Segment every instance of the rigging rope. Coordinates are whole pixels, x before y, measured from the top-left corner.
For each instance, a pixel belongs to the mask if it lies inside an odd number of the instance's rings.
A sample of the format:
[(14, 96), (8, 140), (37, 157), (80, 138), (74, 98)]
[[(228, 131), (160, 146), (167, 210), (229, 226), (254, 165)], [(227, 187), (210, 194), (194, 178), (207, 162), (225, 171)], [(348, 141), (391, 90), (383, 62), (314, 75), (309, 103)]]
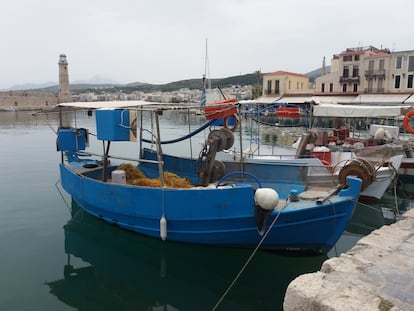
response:
[(281, 214), (282, 211), (288, 206), (288, 202), (289, 198), (288, 197), (287, 202), (283, 208), (281, 208), (269, 227), (261, 239), (258, 244), (249, 257), (243, 266), (234, 279), (225, 291), (216, 304), (212, 309), (212, 310), (216, 310), (223, 300), (228, 293), (234, 285), (246, 268), (257, 252), (276, 222)]
[[(206, 128), (212, 125), (216, 120), (214, 119), (207, 122), (199, 128), (188, 134), (182, 137), (175, 139), (163, 141), (159, 142), (162, 144), (169, 144), (174, 143), (185, 140), (197, 134)], [(142, 141), (148, 143), (152, 143), (152, 140), (144, 139), (143, 137)]]

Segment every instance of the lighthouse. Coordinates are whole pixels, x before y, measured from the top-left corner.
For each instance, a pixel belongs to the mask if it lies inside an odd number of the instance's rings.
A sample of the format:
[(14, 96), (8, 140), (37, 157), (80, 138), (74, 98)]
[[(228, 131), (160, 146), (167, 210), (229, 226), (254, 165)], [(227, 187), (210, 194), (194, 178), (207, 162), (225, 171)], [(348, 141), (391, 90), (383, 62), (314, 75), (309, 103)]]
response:
[(68, 64), (65, 54), (60, 54), (59, 59), (58, 65), (59, 67), (59, 92), (58, 94), (59, 102), (71, 102), (71, 97), (69, 85)]

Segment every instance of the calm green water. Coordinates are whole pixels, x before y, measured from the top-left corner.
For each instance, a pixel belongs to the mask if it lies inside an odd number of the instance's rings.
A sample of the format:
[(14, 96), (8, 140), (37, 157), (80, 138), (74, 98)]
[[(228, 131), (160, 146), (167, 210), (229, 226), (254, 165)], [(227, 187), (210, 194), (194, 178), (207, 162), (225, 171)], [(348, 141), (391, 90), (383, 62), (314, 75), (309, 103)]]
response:
[[(55, 135), (44, 119), (36, 120), (24, 112), (0, 112), (1, 177), (0, 182), (0, 310), (209, 310), (215, 305), (251, 254), (250, 250), (230, 249), (184, 245), (151, 239), (116, 228), (93, 218), (79, 210), (64, 192), (61, 196), (58, 180), (58, 166), (60, 155), (56, 152)], [(286, 286), (298, 275), (319, 270), (326, 256), (301, 257), (285, 256), (259, 251), (217, 310), (281, 310)], [(350, 229), (353, 233), (346, 233), (330, 255), (349, 249), (363, 235), (382, 224), (393, 221), (384, 218), (384, 209), (393, 208), (393, 198), (374, 206), (359, 206)], [(163, 116), (162, 125), (171, 137), (177, 137), (185, 117), (176, 115), (172, 117)], [(201, 148), (196, 139), (193, 143), (194, 153)], [(56, 126), (52, 116), (48, 122)], [(399, 202), (406, 207), (408, 200)], [(366, 224), (366, 212), (370, 218)]]

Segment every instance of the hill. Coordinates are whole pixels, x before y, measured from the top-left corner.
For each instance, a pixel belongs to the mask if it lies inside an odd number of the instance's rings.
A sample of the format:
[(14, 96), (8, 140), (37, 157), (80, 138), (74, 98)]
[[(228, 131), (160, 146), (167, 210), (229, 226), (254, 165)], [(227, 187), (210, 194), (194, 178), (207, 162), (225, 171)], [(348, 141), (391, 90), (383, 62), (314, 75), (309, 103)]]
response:
[[(76, 92), (76, 90), (89, 91), (97, 91), (98, 88), (102, 91), (121, 91), (125, 92), (140, 91), (148, 93), (160, 91), (161, 92), (170, 92), (185, 88), (192, 89), (202, 89), (202, 79), (190, 79), (177, 81), (164, 84), (152, 84), (135, 82), (123, 85), (108, 85), (104, 86), (100, 85), (92, 85), (86, 86), (85, 84), (82, 88), (71, 85), (71, 90)], [(259, 77), (255, 74), (246, 74), (244, 75), (236, 76), (218, 79), (212, 79), (210, 80), (212, 88), (220, 87), (223, 88), (234, 85), (238, 85), (242, 86), (246, 85), (261, 84), (261, 76)]]
[[(202, 78), (190, 79), (177, 81), (164, 84), (152, 84), (139, 82), (135, 82), (126, 84), (106, 83), (99, 84), (87, 83), (71, 83), (70, 88), (74, 94), (84, 92), (96, 92), (100, 93), (107, 92), (126, 92), (141, 91), (147, 93), (160, 91), (161, 92), (170, 92), (185, 88), (192, 89), (202, 89)], [(262, 73), (258, 72), (259, 73), (254, 73), (222, 78), (210, 79), (212, 89), (217, 87), (224, 88), (236, 85), (242, 86), (249, 85), (262, 85)], [(58, 85), (54, 85), (33, 89), (27, 89), (22, 91), (31, 92), (47, 92), (54, 93), (58, 91)], [(321, 75), (321, 68), (320, 68), (305, 74), (312, 80)], [(329, 66), (326, 71), (329, 72)]]

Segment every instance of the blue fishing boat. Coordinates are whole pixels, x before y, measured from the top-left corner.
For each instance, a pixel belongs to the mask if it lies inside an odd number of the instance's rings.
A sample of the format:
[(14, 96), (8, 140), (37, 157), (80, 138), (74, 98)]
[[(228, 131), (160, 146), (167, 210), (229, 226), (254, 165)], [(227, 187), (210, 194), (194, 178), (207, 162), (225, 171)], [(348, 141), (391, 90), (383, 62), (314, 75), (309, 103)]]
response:
[[(197, 159), (164, 155), (162, 150), (161, 131), (159, 119), (166, 110), (191, 110), (191, 106), (173, 106), (135, 101), (118, 102), (62, 103), (57, 106), (61, 119), (57, 132), (57, 149), (61, 154), (60, 173), (62, 186), (77, 204), (88, 213), (109, 223), (150, 237), (179, 242), (230, 247), (262, 248), (276, 250), (309, 251), (324, 254), (333, 247), (347, 226), (355, 208), (361, 186), (361, 179), (347, 176), (346, 182), (327, 190), (321, 191), (303, 182), (302, 176), (306, 173), (306, 167), (286, 163), (280, 165), (280, 176), (270, 176), (266, 166), (259, 163), (246, 163), (245, 167), (234, 163), (224, 163), (216, 159), (216, 154), (231, 147), (235, 141), (232, 131), (226, 128), (211, 128), (212, 120), (181, 139), (186, 139), (195, 133), (208, 128), (209, 133), (204, 146)], [(91, 135), (93, 129), (70, 125), (64, 115), (74, 109), (89, 109), (89, 114), (96, 116), (96, 134)], [(141, 152), (136, 158), (115, 156), (110, 153), (111, 142), (132, 141), (139, 144)], [(102, 155), (88, 150), (88, 146), (94, 138), (104, 146)], [(143, 147), (147, 143), (157, 147), (152, 153)], [(151, 130), (145, 128), (143, 120), (151, 119)]]
[[(211, 310), (227, 283), (236, 275), (249, 253), (244, 249), (199, 246), (180, 243), (167, 243), (115, 228), (97, 220), (80, 209), (73, 201), (71, 206), (72, 216), (64, 226), (64, 251), (67, 256), (62, 262), (62, 277), (46, 282), (52, 295), (75, 310), (105, 310), (112, 309), (121, 310), (130, 309), (132, 305), (134, 310), (199, 310), (201, 305), (205, 306), (202, 310)], [(237, 295), (228, 295), (219, 310), (255, 310), (259, 304), (261, 309), (274, 308), (275, 304), (282, 304), (287, 283), (299, 274), (319, 270), (321, 263), (328, 257), (320, 256), (307, 257), (305, 261), (298, 257), (284, 256), (269, 256), (265, 254), (258, 254), (251, 270), (244, 275), (243, 284), (251, 284), (260, 278), (261, 287), (241, 286), (237, 287)], [(267, 271), (259, 274), (257, 268)], [(279, 269), (284, 266), (283, 273)]]

